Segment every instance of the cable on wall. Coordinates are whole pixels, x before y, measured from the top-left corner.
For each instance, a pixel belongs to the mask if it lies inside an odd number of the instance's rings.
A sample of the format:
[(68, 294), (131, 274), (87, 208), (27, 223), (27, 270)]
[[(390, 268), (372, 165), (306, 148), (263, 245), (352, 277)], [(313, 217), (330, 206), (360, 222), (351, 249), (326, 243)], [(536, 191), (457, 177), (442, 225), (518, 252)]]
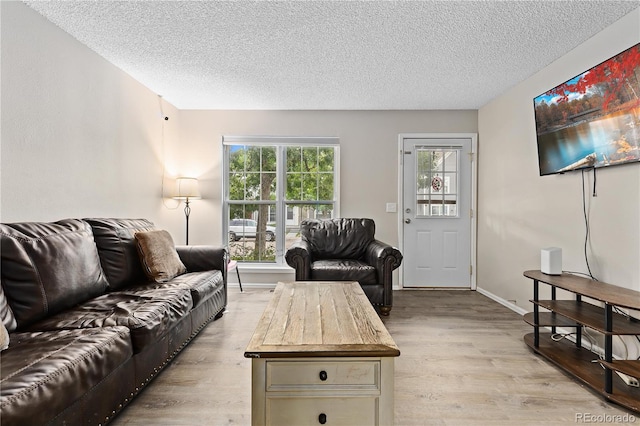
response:
[[(585, 172), (584, 168), (581, 172), (582, 180), (582, 192), (583, 212), (585, 224), (584, 254), (586, 264), (588, 272), (589, 277), (596, 281), (598, 280), (593, 276), (590, 266), (588, 256), (588, 246), (589, 236), (590, 230), (588, 217), (586, 204), (585, 187), (585, 177), (584, 179)], [(596, 196), (595, 183), (595, 168), (594, 170), (594, 183), (593, 196)]]

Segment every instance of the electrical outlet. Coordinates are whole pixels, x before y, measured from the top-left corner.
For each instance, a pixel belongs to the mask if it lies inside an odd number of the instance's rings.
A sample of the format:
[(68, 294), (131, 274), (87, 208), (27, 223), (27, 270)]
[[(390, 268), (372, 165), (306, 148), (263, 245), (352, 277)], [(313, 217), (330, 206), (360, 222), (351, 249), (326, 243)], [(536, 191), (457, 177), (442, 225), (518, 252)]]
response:
[(622, 380), (629, 386), (636, 387), (640, 387), (640, 383), (637, 378), (629, 376), (625, 374), (618, 371), (615, 371)]

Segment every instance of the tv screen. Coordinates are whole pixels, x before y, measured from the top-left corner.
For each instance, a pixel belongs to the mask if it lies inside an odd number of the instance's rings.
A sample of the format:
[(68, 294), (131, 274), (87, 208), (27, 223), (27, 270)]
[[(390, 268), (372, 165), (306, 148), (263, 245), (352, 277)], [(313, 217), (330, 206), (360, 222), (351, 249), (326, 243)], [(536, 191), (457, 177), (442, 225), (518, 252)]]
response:
[(534, 98), (534, 105), (540, 176), (582, 169), (603, 167), (640, 161), (640, 42), (630, 48), (571, 79)]

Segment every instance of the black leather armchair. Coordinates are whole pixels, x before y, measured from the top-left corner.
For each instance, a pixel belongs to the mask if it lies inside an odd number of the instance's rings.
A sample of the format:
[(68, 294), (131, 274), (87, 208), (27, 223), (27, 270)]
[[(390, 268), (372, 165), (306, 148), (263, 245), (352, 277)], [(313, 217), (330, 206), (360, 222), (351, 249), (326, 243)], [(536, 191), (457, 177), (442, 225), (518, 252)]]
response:
[(403, 257), (398, 249), (375, 239), (375, 222), (371, 219), (340, 218), (342, 219), (316, 220), (310, 219), (301, 221), (301, 239), (295, 242), (287, 251), (285, 257), (287, 264), (295, 269), (295, 281), (358, 281), (374, 307), (378, 308), (382, 315), (388, 315), (392, 307), (392, 271), (400, 266)]

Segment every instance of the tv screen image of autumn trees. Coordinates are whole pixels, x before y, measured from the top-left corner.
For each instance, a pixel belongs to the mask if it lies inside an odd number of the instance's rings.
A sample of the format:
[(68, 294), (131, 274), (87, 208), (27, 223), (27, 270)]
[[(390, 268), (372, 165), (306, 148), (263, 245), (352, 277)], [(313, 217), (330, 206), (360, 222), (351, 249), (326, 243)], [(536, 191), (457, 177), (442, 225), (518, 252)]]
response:
[(540, 171), (541, 175), (561, 172), (589, 167), (600, 167), (636, 161), (640, 161), (640, 43), (630, 48), (575, 77), (557, 86), (534, 99), (536, 130), (537, 135)]

